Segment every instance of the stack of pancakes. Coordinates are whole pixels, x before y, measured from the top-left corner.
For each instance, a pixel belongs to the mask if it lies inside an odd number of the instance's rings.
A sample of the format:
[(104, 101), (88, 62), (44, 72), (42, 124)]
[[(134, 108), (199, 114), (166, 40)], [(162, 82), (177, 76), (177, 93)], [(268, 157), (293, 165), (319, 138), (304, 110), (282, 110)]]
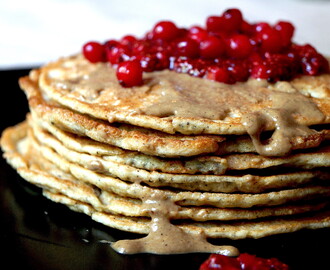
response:
[[(115, 71), (105, 63), (90, 64), (81, 54), (56, 61), (31, 72), (29, 76), (20, 79), (20, 84), (28, 98), (30, 111), (25, 122), (5, 130), (0, 141), (6, 159), (24, 179), (42, 188), (45, 196), (54, 201), (67, 205), (72, 209), (89, 215), (95, 220), (111, 227), (126, 231), (147, 234), (150, 230), (150, 211), (145, 209), (145, 201), (158, 194), (177, 205), (179, 210), (170, 216), (171, 222), (188, 232), (204, 232), (206, 237), (239, 239), (250, 237), (255, 238), (307, 228), (321, 228), (330, 226), (330, 211), (329, 207), (330, 187), (329, 183), (330, 147), (328, 143), (330, 115), (330, 75), (302, 77), (290, 82), (280, 82), (272, 84), (262, 81), (252, 81), (230, 85), (223, 84), (169, 71), (152, 72), (144, 75), (144, 83), (141, 87), (125, 88), (120, 86), (115, 77)], [(197, 86), (201, 93), (198, 99), (204, 100), (203, 91), (209, 93), (206, 88), (221, 88), (228, 93), (232, 87), (250, 88), (252, 98), (242, 95), (239, 104), (230, 95), (224, 95), (226, 99), (218, 101), (220, 109), (225, 103), (233, 104), (233, 109), (227, 109), (220, 119), (194, 117), (192, 113), (203, 106), (208, 111), (208, 103), (184, 96), (184, 104), (174, 95), (185, 95), (191, 86)], [(269, 120), (264, 117), (262, 127), (254, 134), (247, 135), (251, 121), (243, 119), (253, 119), (267, 110), (281, 110), (291, 117), (285, 123), (311, 127), (310, 131), (279, 139), (275, 133), (287, 128), (277, 119)], [(285, 107), (276, 108), (270, 96), (275, 93), (303, 98), (323, 114), (321, 118), (309, 117), (299, 111), (285, 111)], [(192, 112), (179, 114), (175, 106), (185, 108), (190, 106)], [(166, 104), (163, 98), (170, 92), (174, 102)], [(273, 148), (285, 150), (272, 152)], [(165, 107), (160, 113), (156, 110)]]

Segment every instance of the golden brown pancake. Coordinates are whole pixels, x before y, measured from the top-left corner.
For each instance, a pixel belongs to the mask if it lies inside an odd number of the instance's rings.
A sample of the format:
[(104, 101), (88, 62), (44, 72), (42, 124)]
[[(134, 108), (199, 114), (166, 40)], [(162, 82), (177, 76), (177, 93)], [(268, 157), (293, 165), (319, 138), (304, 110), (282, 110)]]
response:
[[(65, 58), (47, 65), (42, 68), (38, 77), (38, 84), (42, 92), (50, 99), (81, 113), (112, 122), (124, 122), (143, 127), (156, 129), (170, 133), (179, 132), (186, 134), (208, 133), (213, 134), (240, 134), (245, 133), (245, 128), (242, 124), (241, 117), (245, 114), (263, 110), (272, 106), (272, 94), (284, 93), (288, 95), (295, 93), (306, 97), (320, 109), (326, 118), (318, 119), (311, 114), (307, 119), (303, 113), (294, 116), (297, 121), (306, 125), (326, 123), (330, 122), (329, 101), (329, 94), (326, 90), (330, 85), (330, 75), (322, 75), (318, 80), (308, 77), (284, 84), (268, 84), (263, 82), (255, 81), (244, 83), (238, 83), (232, 86), (169, 71), (154, 72), (145, 74), (145, 82), (142, 87), (126, 88), (121, 87), (115, 76), (115, 71), (105, 63), (91, 64), (82, 56), (78, 55), (69, 58)], [(164, 93), (169, 93), (172, 100), (171, 108), (172, 112), (162, 115), (165, 110), (160, 112), (155, 107), (165, 106)], [(193, 107), (191, 111), (187, 110), (181, 111), (186, 104)], [(311, 89), (305, 89), (310, 82), (317, 85)], [(212, 115), (213, 103), (217, 108), (215, 113), (220, 115)], [(195, 115), (200, 109), (204, 115)], [(226, 107), (219, 109), (219, 104)], [(273, 127), (274, 123), (268, 123)]]
[[(141, 185), (137, 183), (128, 183), (118, 178), (97, 173), (65, 160), (59, 156), (53, 155), (51, 159), (45, 159), (41, 152), (39, 155), (39, 150), (35, 144), (31, 143), (26, 135), (27, 134), (26, 125), (22, 124), (14, 128), (8, 129), (4, 134), (2, 138), (2, 143), (7, 161), (16, 169), (22, 177), (40, 186), (44, 186), (49, 189), (53, 189), (62, 190), (62, 192), (69, 192), (78, 186), (86, 183), (90, 186), (95, 187), (95, 193), (98, 193), (97, 189), (108, 192), (111, 192), (125, 197), (142, 198), (160, 189)], [(255, 206), (267, 206), (280, 205), (288, 203), (326, 197), (330, 194), (330, 187), (326, 186), (311, 185), (299, 188), (286, 189), (264, 193), (250, 194), (239, 193), (231, 194), (224, 193), (196, 192), (163, 189), (162, 191), (170, 200), (183, 206), (194, 205), (194, 206), (209, 205), (222, 208), (230, 207), (236, 207), (247, 208)], [(94, 196), (82, 196), (89, 200)], [(70, 181), (75, 183), (72, 188)], [(46, 174), (52, 177), (43, 177)]]
[[(226, 137), (215, 135), (194, 135), (192, 136), (176, 134), (172, 135), (156, 131), (119, 124), (110, 124), (105, 122), (76, 112), (45, 101), (42, 97), (36, 82), (26, 77), (20, 80), (21, 85), (28, 97), (30, 109), (36, 121), (43, 122), (54, 125), (59, 128), (81, 136), (86, 136), (96, 141), (116, 146), (124, 149), (138, 151), (150, 155), (169, 157), (191, 156), (210, 153), (224, 152), (228, 153), (233, 144), (237, 145), (231, 150), (242, 151), (256, 151), (249, 138), (238, 139), (239, 143), (234, 138), (234, 142), (226, 141)], [(295, 136), (290, 139), (290, 149), (294, 150), (307, 148), (316, 147), (326, 138), (326, 132), (313, 132), (300, 136)]]
[(158, 171), (166, 173), (193, 174), (207, 174), (222, 175), (227, 171), (253, 169), (260, 169), (276, 167), (289, 167), (307, 169), (326, 167), (330, 166), (330, 147), (326, 144), (318, 148), (303, 152), (297, 153), (284, 157), (266, 157), (251, 153), (237, 154), (230, 154), (222, 156), (204, 156), (191, 158), (171, 159), (164, 159), (159, 157), (147, 155), (137, 152), (129, 151), (96, 142), (83, 137), (72, 136), (72, 135), (46, 123), (41, 124), (48, 129), (44, 130), (31, 119), (29, 124), (33, 126), (33, 134), (38, 138), (39, 142), (52, 148), (63, 156), (69, 157), (72, 155), (76, 156), (77, 162), (81, 164), (78, 160), (82, 160), (84, 155), (86, 161), (83, 165), (96, 170), (104, 170), (113, 164), (113, 162), (151, 171)]
[[(236, 175), (201, 175), (164, 173), (155, 171), (150, 171), (137, 168), (116, 162), (95, 157), (85, 154), (81, 154), (67, 149), (58, 147), (55, 151), (49, 147), (37, 145), (36, 146), (45, 158), (51, 161), (56, 159), (58, 163), (63, 164), (67, 162), (76, 164), (93, 171), (115, 177), (128, 182), (139, 183), (143, 183), (155, 187), (173, 187), (181, 189), (194, 191), (194, 190), (214, 192), (225, 192), (229, 193), (236, 192), (260, 193), (269, 190), (298, 187), (317, 179), (327, 181), (330, 177), (329, 173), (319, 170), (308, 171), (306, 170), (299, 170), (295, 172), (275, 174), (268, 176), (263, 176), (261, 170), (260, 175), (245, 174), (243, 173)], [(38, 144), (32, 137), (32, 143)]]
[[(318, 229), (330, 226), (330, 222), (329, 211), (327, 212), (314, 212), (309, 215), (295, 216), (290, 216), (286, 218), (279, 218), (262, 221), (244, 221), (227, 223), (207, 222), (200, 223), (187, 221), (183, 223), (179, 223), (178, 226), (191, 233), (204, 233), (209, 238), (229, 238), (233, 239), (256, 238), (266, 237), (270, 235), (294, 232), (303, 229)], [(50, 199), (57, 202), (68, 205), (72, 210), (84, 213), (91, 216), (93, 220), (114, 228), (125, 231), (137, 233), (146, 234), (149, 232), (149, 220), (139, 217), (140, 218), (129, 217), (95, 211), (91, 206), (85, 203), (77, 201), (60, 194), (48, 192), (45, 192), (45, 196)]]

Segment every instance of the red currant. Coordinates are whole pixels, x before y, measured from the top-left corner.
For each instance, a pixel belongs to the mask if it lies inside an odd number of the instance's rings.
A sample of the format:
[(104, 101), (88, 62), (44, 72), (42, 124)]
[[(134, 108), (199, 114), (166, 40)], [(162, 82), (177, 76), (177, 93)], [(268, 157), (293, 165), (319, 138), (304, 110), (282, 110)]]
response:
[(259, 33), (263, 33), (265, 31), (272, 29), (272, 28), (269, 24), (264, 22), (261, 22), (254, 25), (255, 32), (257, 33), (258, 36)]
[(206, 74), (206, 78), (212, 80), (224, 83), (228, 83), (230, 82), (230, 78), (229, 73), (227, 69), (223, 67), (214, 66), (210, 66), (208, 69)]
[(130, 87), (137, 86), (142, 84), (143, 80), (142, 81), (143, 70), (139, 61), (137, 60), (134, 60), (130, 61), (125, 61), (118, 64), (116, 75), (117, 75), (117, 78), (122, 86), (126, 87)]
[(157, 65), (157, 70), (161, 70), (164, 69), (169, 68), (169, 66), (170, 62), (168, 53), (165, 51), (160, 51), (156, 53)]
[(233, 36), (229, 39), (229, 45), (228, 52), (231, 57), (236, 58), (245, 58), (249, 56), (252, 51), (253, 48), (251, 44), (250, 40), (246, 35), (238, 34)]
[(275, 53), (280, 51), (283, 46), (282, 47), (283, 42), (281, 36), (281, 34), (276, 30), (272, 28), (270, 29), (266, 29), (263, 31), (262, 31), (260, 36), (261, 42), (261, 47), (262, 51), (267, 52)]
[(248, 79), (249, 75), (249, 69), (245, 62), (243, 61), (232, 61), (228, 66), (228, 70), (234, 82), (235, 81), (245, 81)]
[(123, 44), (119, 44), (115, 46), (114, 46), (111, 48), (106, 50), (106, 56), (108, 61), (112, 64), (117, 64), (123, 61), (125, 61), (129, 59), (130, 57), (130, 52), (127, 46), (121, 45)]
[(208, 32), (204, 29), (198, 26), (194, 26), (189, 29), (188, 36), (189, 38), (194, 40), (199, 43), (208, 37)]
[(147, 54), (136, 57), (137, 61), (138, 59), (143, 70), (144, 71), (148, 72), (152, 72), (152, 71), (156, 70), (156, 66), (158, 61), (156, 55), (147, 53)]
[(241, 254), (238, 258), (238, 262), (239, 260), (242, 269), (250, 269), (255, 263), (257, 259), (258, 258), (254, 255), (249, 254), (245, 253)]
[(294, 27), (290, 22), (280, 21), (273, 27), (280, 33), (282, 40), (283, 46), (286, 47), (290, 45), (291, 44), (291, 40), (293, 36), (294, 32)]
[(98, 42), (92, 41), (87, 43), (83, 46), (83, 54), (86, 59), (92, 63), (94, 63), (101, 62), (105, 60), (105, 53), (104, 46)]
[(223, 255), (216, 254), (212, 254), (200, 267), (199, 270), (241, 270), (241, 268), (239, 264), (235, 258), (228, 257)]
[(311, 75), (314, 76), (320, 73), (325, 72), (329, 72), (329, 64), (327, 60), (321, 55), (319, 54), (315, 54), (315, 55), (304, 57), (303, 57), (301, 61), (303, 70), (303, 74), (307, 75)]
[(225, 45), (223, 41), (219, 38), (214, 36), (210, 36), (206, 38), (200, 43), (200, 51), (201, 57), (208, 59), (216, 58), (219, 57), (224, 54), (225, 50)]
[(206, 23), (206, 27), (208, 32), (214, 32), (223, 31), (225, 23), (225, 19), (223, 17), (217, 16), (210, 16), (209, 18), (208, 16)]
[(190, 58), (197, 58), (199, 55), (199, 46), (197, 42), (191, 39), (185, 38), (180, 40), (176, 43), (176, 55), (178, 56), (182, 56)]
[(249, 36), (253, 36), (252, 35), (254, 31), (254, 26), (249, 23), (245, 21), (243, 21), (241, 25), (241, 31), (244, 35), (245, 34)]
[(260, 64), (254, 65), (251, 69), (251, 77), (257, 79), (267, 79), (269, 76), (270, 71), (268, 67), (263, 63), (258, 63)]
[(180, 33), (180, 29), (172, 22), (170, 21), (162, 21), (158, 23), (157, 23), (153, 29), (152, 34), (153, 32), (153, 37), (154, 39), (158, 39), (167, 40), (167, 41), (175, 39), (179, 34)]
[(106, 41), (104, 45), (105, 49), (105, 50), (109, 50), (116, 46), (120, 44), (118, 41), (114, 40), (110, 40)]
[(236, 31), (240, 29), (243, 21), (243, 17), (241, 11), (237, 9), (228, 9), (223, 13), (223, 17), (225, 22), (224, 27), (225, 27), (225, 31), (230, 32)]
[(131, 35), (127, 35), (123, 37), (122, 38), (120, 41), (121, 44), (125, 46), (129, 47), (133, 46), (136, 41), (137, 41), (136, 37), (135, 37)]
[(285, 264), (280, 261), (276, 258), (269, 258), (271, 259), (266, 259), (266, 263), (269, 265), (270, 269), (275, 270), (287, 270), (289, 269), (288, 265)]

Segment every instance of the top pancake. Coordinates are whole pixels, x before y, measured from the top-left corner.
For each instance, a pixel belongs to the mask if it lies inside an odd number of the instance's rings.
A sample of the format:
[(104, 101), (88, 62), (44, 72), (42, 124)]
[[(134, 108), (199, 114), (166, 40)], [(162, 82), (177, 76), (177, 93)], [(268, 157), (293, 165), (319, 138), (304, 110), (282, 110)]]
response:
[[(39, 86), (45, 98), (54, 101), (80, 113), (111, 122), (123, 122), (138, 126), (159, 130), (167, 133), (200, 134), (247, 134), (244, 116), (253, 114), (268, 110), (286, 109), (290, 100), (295, 100), (294, 104), (298, 104), (302, 100), (304, 109), (295, 108), (293, 112), (289, 108), (286, 114), (291, 114), (295, 122), (304, 125), (310, 125), (330, 123), (330, 75), (300, 77), (290, 82), (279, 82), (275, 84), (270, 84), (262, 80), (251, 80), (247, 82), (230, 85), (199, 78), (166, 70), (158, 72), (144, 73), (144, 84), (139, 87), (125, 88), (120, 85), (116, 78), (114, 69), (105, 63), (91, 64), (80, 55), (75, 55), (49, 64), (30, 76), (38, 75)], [(272, 120), (265, 123), (263, 129), (274, 129), (280, 123)], [(308, 105), (320, 111), (322, 116), (308, 112)], [(267, 112), (273, 120), (275, 118)]]
[[(246, 136), (193, 135), (171, 134), (126, 124), (112, 123), (102, 120), (96, 119), (85, 114), (81, 114), (71, 110), (60, 105), (51, 100), (45, 100), (38, 85), (38, 74), (34, 72), (28, 77), (24, 77), (20, 79), (20, 84), (28, 98), (29, 106), (34, 119), (40, 125), (44, 127), (51, 125), (74, 134), (88, 137), (96, 141), (129, 150), (137, 151), (146, 154), (167, 157), (193, 156), (203, 154), (212, 153), (219, 155), (236, 152), (254, 152), (257, 150), (251, 140)], [(301, 136), (289, 137), (290, 146), (291, 150), (302, 149), (316, 147), (323, 141), (328, 139), (329, 132), (324, 125), (319, 132), (306, 133)], [(282, 145), (278, 144), (282, 148)]]

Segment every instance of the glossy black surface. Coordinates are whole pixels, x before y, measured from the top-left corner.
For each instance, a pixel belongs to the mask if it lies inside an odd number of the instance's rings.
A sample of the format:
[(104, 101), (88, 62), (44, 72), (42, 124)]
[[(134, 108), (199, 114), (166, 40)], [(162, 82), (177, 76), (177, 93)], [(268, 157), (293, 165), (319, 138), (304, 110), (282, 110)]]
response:
[[(111, 269), (115, 270), (124, 269), (165, 269), (170, 270), (181, 269), (198, 269), (200, 264), (207, 258), (208, 254), (193, 254), (168, 256), (141, 254), (143, 255), (120, 255), (113, 251), (103, 240), (109, 241), (137, 236), (108, 228), (91, 220), (87, 216), (70, 211), (65, 207), (47, 200), (40, 195), (40, 189), (30, 185), (18, 176), (16, 172), (1, 158), (0, 166), (0, 269), (51, 269), (58, 270)], [(233, 244), (243, 252), (255, 254), (261, 257), (276, 257), (285, 262), (294, 270), (313, 269), (330, 269), (328, 262), (329, 258), (330, 229), (323, 229), (315, 231), (302, 231), (292, 234), (275, 236), (256, 240), (250, 239), (238, 241), (220, 240), (213, 241), (218, 244)], [(20, 76), (27, 74), (28, 70), (15, 70), (11, 71), (0, 71), (1, 91), (1, 131), (6, 127), (17, 123), (23, 120), (28, 109), (24, 94), (19, 90), (17, 81)]]

